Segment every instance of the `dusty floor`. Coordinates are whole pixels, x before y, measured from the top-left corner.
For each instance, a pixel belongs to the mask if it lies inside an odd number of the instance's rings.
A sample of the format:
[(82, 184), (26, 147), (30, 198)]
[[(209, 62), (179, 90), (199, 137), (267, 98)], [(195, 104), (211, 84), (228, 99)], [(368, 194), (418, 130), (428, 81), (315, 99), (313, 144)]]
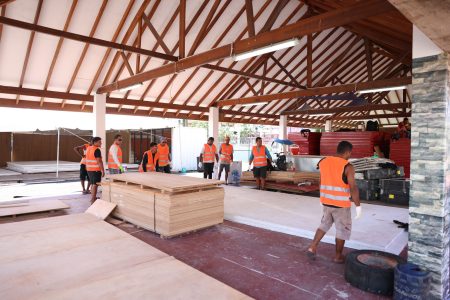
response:
[[(329, 244), (322, 244), (319, 249), (320, 252), (316, 261), (312, 262), (308, 260), (304, 253), (309, 244), (310, 240), (227, 221), (223, 224), (176, 238), (168, 239), (161, 239), (158, 235), (126, 223), (116, 225), (121, 229), (151, 245), (246, 294), (258, 299), (385, 299), (385, 298), (361, 291), (349, 285), (344, 279), (344, 266), (334, 264), (331, 260), (334, 250), (334, 246)], [(89, 195), (73, 194), (61, 196), (52, 196), (51, 199), (59, 199), (70, 205), (70, 209), (59, 212), (0, 218), (0, 223), (5, 223), (52, 216), (84, 212), (89, 205)]]

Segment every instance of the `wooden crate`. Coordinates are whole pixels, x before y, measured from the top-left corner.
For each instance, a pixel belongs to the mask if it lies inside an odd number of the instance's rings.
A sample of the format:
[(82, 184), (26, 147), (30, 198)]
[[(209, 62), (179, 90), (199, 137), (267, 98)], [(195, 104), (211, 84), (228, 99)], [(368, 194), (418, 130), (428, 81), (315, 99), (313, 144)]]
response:
[(114, 216), (132, 223), (148, 230), (156, 232), (165, 237), (169, 237), (222, 223), (224, 212), (224, 189), (218, 186), (220, 181), (200, 179), (176, 175), (156, 173), (138, 173), (134, 174), (128, 174), (114, 175), (109, 177), (111, 181), (101, 185), (103, 188), (102, 199), (118, 205), (114, 212)]

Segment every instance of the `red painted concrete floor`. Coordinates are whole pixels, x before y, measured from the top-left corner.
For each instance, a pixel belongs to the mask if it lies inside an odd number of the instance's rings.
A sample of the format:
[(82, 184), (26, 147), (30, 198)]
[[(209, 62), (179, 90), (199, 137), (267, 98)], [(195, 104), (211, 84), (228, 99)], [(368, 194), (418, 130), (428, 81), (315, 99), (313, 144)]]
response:
[[(383, 297), (364, 292), (351, 286), (344, 280), (344, 265), (333, 264), (334, 245), (320, 244), (317, 260), (312, 262), (306, 257), (305, 252), (309, 244), (310, 240), (226, 221), (223, 224), (171, 239), (161, 239), (157, 234), (137, 228), (131, 224), (125, 223), (118, 225), (118, 227), (154, 247), (171, 255), (187, 264), (248, 295), (257, 299), (388, 299)], [(14, 218), (0, 218), (0, 223), (12, 222), (66, 214), (84, 212), (89, 205), (89, 195), (53, 197), (68, 203), (72, 207), (64, 212), (44, 213), (21, 216)], [(347, 254), (352, 249), (345, 249)]]

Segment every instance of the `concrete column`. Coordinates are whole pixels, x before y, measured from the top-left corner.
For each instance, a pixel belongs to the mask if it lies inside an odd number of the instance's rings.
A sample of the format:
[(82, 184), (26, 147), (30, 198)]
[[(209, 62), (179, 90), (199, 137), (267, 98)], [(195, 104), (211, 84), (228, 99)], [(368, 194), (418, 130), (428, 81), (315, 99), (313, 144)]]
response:
[[(288, 123), (286, 115), (280, 115), (279, 126), (279, 138), (282, 139), (287, 139), (287, 123)], [(287, 153), (287, 146), (284, 145), (282, 148), (283, 148), (283, 152)]]
[(332, 120), (326, 120), (325, 125), (325, 132), (331, 132), (332, 130)]
[(445, 53), (437, 55), (413, 59), (412, 105), (411, 176), (411, 187), (409, 211), (409, 229), (408, 260), (431, 271), (432, 275), (432, 295), (427, 299), (447, 299), (449, 295), (449, 255), (450, 215), (450, 167), (450, 78), (449, 55)]
[(208, 128), (208, 137), (214, 137), (216, 145), (218, 143), (219, 131), (219, 108), (215, 107), (210, 107), (209, 111)]
[(99, 136), (102, 140), (102, 148), (101, 146), (102, 157), (106, 167), (107, 156), (106, 155), (106, 147), (109, 145), (106, 145), (106, 121), (105, 123), (106, 117), (106, 94), (94, 94), (94, 98), (93, 111), (95, 119), (95, 126), (93, 132), (93, 136)]

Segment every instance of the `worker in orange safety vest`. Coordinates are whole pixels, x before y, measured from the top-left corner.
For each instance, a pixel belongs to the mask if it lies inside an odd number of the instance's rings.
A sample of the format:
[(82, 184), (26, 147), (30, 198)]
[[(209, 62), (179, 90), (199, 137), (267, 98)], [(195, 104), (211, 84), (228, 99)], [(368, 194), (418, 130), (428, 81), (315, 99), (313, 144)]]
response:
[(157, 145), (155, 142), (151, 142), (153, 143), (150, 143), (150, 150), (149, 150), (144, 153), (142, 161), (140, 165), (139, 170), (141, 172), (155, 172), (158, 168), (159, 159), (159, 155), (157, 151)]
[(91, 202), (93, 203), (97, 198), (97, 194), (98, 186), (101, 182), (101, 178), (105, 176), (105, 172), (100, 148), (102, 144), (102, 141), (100, 137), (94, 137), (92, 140), (92, 146), (89, 146), (86, 151), (86, 167), (90, 181), (91, 185)]
[(327, 157), (318, 162), (318, 166), (320, 173), (320, 201), (323, 207), (323, 214), (320, 225), (315, 234), (314, 239), (307, 252), (308, 257), (315, 260), (318, 244), (334, 222), (336, 230), (336, 252), (334, 260), (335, 263), (344, 263), (345, 259), (342, 253), (344, 247), (345, 241), (350, 239), (352, 225), (351, 212), (351, 203), (354, 202), (356, 206), (356, 215), (355, 219), (360, 219), (362, 212), (359, 196), (359, 191), (355, 179), (355, 172), (354, 167), (347, 161), (351, 156), (353, 145), (346, 141), (342, 141), (338, 144), (336, 155)]
[(252, 149), (249, 160), (249, 168), (253, 161), (253, 174), (256, 180), (256, 184), (258, 189), (265, 190), (265, 183), (267, 175), (268, 167), (268, 161), (272, 164), (272, 158), (268, 149), (263, 145), (262, 146), (262, 141), (261, 137), (256, 137), (256, 145)]
[(108, 154), (108, 164), (109, 174), (120, 174), (124, 172), (124, 169), (122, 165), (122, 151), (120, 146), (122, 143), (122, 137), (119, 133), (114, 137), (114, 141), (112, 145), (110, 146)]
[(167, 173), (171, 173), (171, 156), (169, 147), (167, 142), (167, 138), (163, 137), (160, 143), (157, 147), (157, 151), (159, 156), (159, 167), (158, 171), (161, 172)]
[(203, 147), (200, 156), (199, 168), (203, 166), (204, 170), (204, 179), (208, 178), (212, 180), (212, 176), (214, 169), (214, 165), (217, 160), (217, 162), (219, 161), (219, 157), (218, 155), (216, 146), (214, 144), (214, 139), (213, 137), (209, 137), (207, 142)]
[(233, 147), (230, 143), (230, 137), (226, 135), (225, 139), (225, 143), (222, 143), (219, 151), (220, 157), (220, 163), (218, 179), (220, 180), (222, 172), (225, 168), (225, 182), (227, 186), (228, 184), (228, 174), (229, 176), (231, 162), (233, 161)]

